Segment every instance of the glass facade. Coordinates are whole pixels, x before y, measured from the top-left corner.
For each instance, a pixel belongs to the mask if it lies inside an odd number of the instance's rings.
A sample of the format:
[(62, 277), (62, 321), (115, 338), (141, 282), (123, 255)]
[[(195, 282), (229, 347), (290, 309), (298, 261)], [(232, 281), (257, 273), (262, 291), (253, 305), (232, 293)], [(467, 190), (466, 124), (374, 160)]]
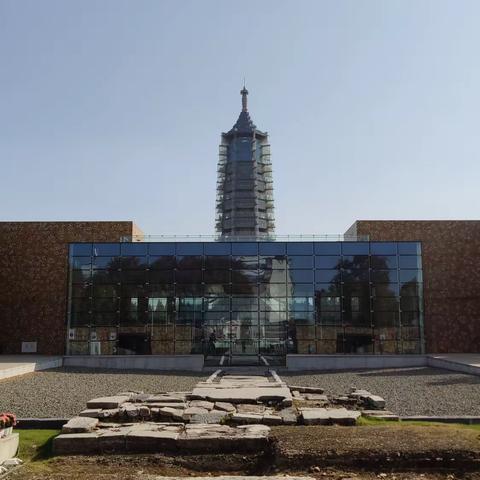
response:
[(68, 354), (114, 355), (137, 354), (204, 354), (207, 364), (239, 364), (243, 362), (272, 364), (284, 364), (286, 354), (387, 354), (423, 352), (423, 314), (421, 245), (415, 242), (206, 242), (140, 243), (76, 243), (70, 245), (69, 263), (68, 334)]

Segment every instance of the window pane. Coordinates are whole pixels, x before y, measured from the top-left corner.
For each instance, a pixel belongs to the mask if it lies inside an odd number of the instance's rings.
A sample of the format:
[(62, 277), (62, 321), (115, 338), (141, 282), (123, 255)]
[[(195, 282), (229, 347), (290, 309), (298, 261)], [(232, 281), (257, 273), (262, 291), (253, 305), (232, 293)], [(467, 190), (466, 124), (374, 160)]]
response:
[(356, 283), (346, 284), (342, 285), (342, 292), (343, 296), (356, 296), (361, 297), (370, 296), (370, 286), (368, 282), (360, 282)]
[(420, 269), (421, 267), (421, 257), (417, 256), (400, 256), (399, 259), (399, 267), (402, 269)]
[(174, 256), (175, 254), (175, 244), (173, 243), (150, 243), (148, 248), (149, 250), (149, 255), (158, 256)]
[(399, 242), (398, 245), (398, 251), (400, 255), (420, 255), (421, 253), (421, 244), (418, 242)]
[(397, 269), (397, 263), (397, 256), (371, 256), (371, 268), (377, 270)]
[(152, 270), (148, 272), (148, 279), (149, 283), (156, 284), (172, 284), (174, 281), (174, 270)]
[(204, 279), (205, 283), (229, 283), (230, 281), (230, 271), (228, 270), (205, 270), (204, 273)]
[(147, 256), (147, 250), (148, 244), (140, 242), (134, 242), (130, 243), (124, 242), (126, 243), (121, 243), (121, 256)]
[(286, 247), (285, 243), (279, 242), (260, 242), (259, 245), (259, 254), (262, 255), (284, 255), (286, 252)]
[(286, 274), (287, 270), (285, 269), (283, 270), (260, 270), (259, 275), (259, 281), (265, 283), (286, 283)]
[(339, 256), (316, 256), (315, 259), (315, 266), (316, 268), (327, 269), (335, 269), (340, 268), (341, 262), (341, 257)]
[(228, 256), (206, 256), (205, 259), (205, 268), (208, 269), (214, 269), (212, 270), (221, 269), (229, 269), (230, 267), (230, 257)]
[(314, 250), (316, 255), (340, 255), (341, 253), (341, 243), (339, 242), (318, 242), (314, 243)]
[(249, 256), (257, 255), (258, 251), (257, 243), (255, 242), (233, 242), (232, 245), (232, 255), (251, 255)]
[(395, 242), (371, 242), (370, 245), (370, 251), (372, 255), (396, 255), (397, 253), (397, 246)]
[(249, 283), (256, 284), (258, 280), (258, 270), (235, 270), (231, 272), (232, 283)]
[(399, 288), (397, 283), (386, 283), (384, 284), (378, 283), (372, 285), (372, 295), (380, 297), (387, 297), (398, 296), (399, 292)]
[(370, 271), (366, 270), (343, 269), (342, 272), (342, 281), (346, 283), (368, 282), (369, 278), (369, 272)]
[(94, 257), (93, 260), (93, 268), (99, 269), (112, 268), (117, 268), (115, 269), (121, 268), (121, 259), (118, 257), (103, 256), (105, 257)]
[(204, 304), (205, 311), (228, 311), (231, 309), (230, 304), (230, 297), (219, 297), (215, 298), (206, 298)]
[(417, 282), (422, 282), (422, 271), (420, 270), (400, 270), (399, 278), (401, 283), (410, 282), (419, 283)]
[(369, 257), (366, 255), (344, 255), (342, 258), (342, 262), (341, 266), (345, 269), (369, 269)]
[(258, 297), (232, 297), (231, 302), (231, 306), (232, 310), (241, 311), (258, 311)]
[(201, 243), (192, 242), (190, 243), (186, 242), (184, 243), (177, 243), (176, 246), (176, 255), (187, 255), (202, 256), (203, 254), (203, 244)]
[(288, 298), (288, 307), (289, 311), (314, 311), (314, 297), (294, 297), (292, 298)]
[(156, 270), (167, 269), (171, 269), (175, 268), (176, 262), (174, 256), (149, 256), (149, 268)]
[(371, 281), (375, 283), (395, 283), (398, 281), (397, 276), (398, 278), (398, 274), (397, 270), (377, 270), (371, 272)]
[(341, 297), (326, 296), (322, 296), (317, 298), (317, 310), (320, 314), (326, 311), (341, 311)]
[(258, 269), (258, 257), (256, 256), (235, 256), (237, 257), (232, 257), (232, 269)]
[(374, 311), (373, 316), (373, 325), (376, 327), (393, 327), (397, 328), (399, 324), (399, 314), (397, 311), (393, 312), (381, 311)]
[(198, 283), (194, 284), (176, 284), (175, 291), (176, 289), (176, 295), (180, 297), (181, 296), (201, 296), (203, 293), (203, 285)]
[(238, 284), (234, 283), (231, 287), (231, 292), (232, 294), (241, 295), (257, 295), (258, 291), (257, 285), (255, 283), (249, 284)]
[(402, 312), (403, 311), (419, 311), (422, 309), (420, 299), (417, 297), (412, 297), (402, 297), (400, 303)]
[[(202, 270), (177, 270), (175, 274), (175, 279), (177, 283), (190, 283), (188, 284), (201, 283), (202, 281)], [(155, 272), (158, 273), (160, 272)]]
[(314, 296), (314, 285), (310, 283), (304, 284), (296, 283), (292, 285), (291, 284), (289, 296)]
[(73, 244), (70, 244), (70, 255), (79, 256), (91, 256), (92, 254), (92, 244), (88, 243), (77, 243)]
[(314, 260), (312, 256), (295, 256), (289, 255), (288, 258), (288, 265), (290, 268), (297, 269), (312, 269), (313, 267), (313, 260)]
[(342, 251), (343, 255), (369, 255), (369, 246), (368, 242), (342, 242)]
[(93, 256), (116, 256), (120, 255), (120, 243), (93, 243)]
[(294, 283), (302, 283), (313, 282), (314, 280), (314, 272), (311, 270), (290, 270), (288, 273), (288, 281)]
[(84, 257), (73, 257), (71, 260), (71, 267), (74, 269), (86, 270), (90, 270), (92, 261), (91, 257), (87, 257), (83, 256)]
[(275, 283), (267, 284), (260, 284), (259, 288), (261, 296), (280, 297), (285, 297), (287, 294), (287, 288), (285, 283), (273, 284)]
[(388, 311), (397, 311), (399, 307), (399, 302), (397, 298), (381, 297), (375, 297), (373, 300), (373, 312)]
[(420, 284), (409, 282), (411, 283), (407, 283), (403, 284), (400, 290), (400, 295), (403, 296), (421, 296), (422, 292), (422, 284)]
[(287, 307), (287, 302), (285, 298), (264, 298), (260, 300), (260, 309), (263, 311), (286, 311)]
[(225, 243), (221, 242), (217, 242), (213, 243), (204, 243), (204, 251), (205, 255), (218, 256), (229, 256), (231, 253), (231, 244), (226, 242)]
[(290, 255), (312, 255), (313, 253), (313, 244), (310, 242), (291, 242), (287, 243), (287, 253)]
[(205, 295), (210, 297), (215, 296), (222, 297), (226, 296), (230, 294), (231, 289), (230, 285), (226, 284), (205, 284)]
[(178, 256), (177, 254), (176, 261), (176, 265), (178, 269), (201, 269), (203, 266), (203, 256), (194, 255)]
[(340, 282), (336, 283), (316, 283), (315, 286), (315, 292), (317, 295), (320, 294), (329, 294), (334, 296), (336, 295), (340, 295), (341, 291), (341, 287)]

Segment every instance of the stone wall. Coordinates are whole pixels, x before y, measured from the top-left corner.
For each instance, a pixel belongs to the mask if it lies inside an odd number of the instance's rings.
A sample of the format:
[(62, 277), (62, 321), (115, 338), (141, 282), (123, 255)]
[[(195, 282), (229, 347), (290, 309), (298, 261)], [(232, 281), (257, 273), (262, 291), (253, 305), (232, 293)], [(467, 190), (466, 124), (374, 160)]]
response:
[(21, 353), (21, 342), (37, 342), (37, 354), (60, 355), (65, 354), (68, 261), (68, 243), (73, 242), (90, 242), (119, 241), (120, 237), (139, 233), (138, 229), (131, 221), (117, 222), (0, 222), (0, 322), (2, 329), (0, 336), (0, 353)]
[(423, 262), (425, 323), (426, 353), (476, 353), (480, 351), (480, 221), (367, 221), (359, 220), (347, 232), (370, 236), (370, 241), (421, 241)]

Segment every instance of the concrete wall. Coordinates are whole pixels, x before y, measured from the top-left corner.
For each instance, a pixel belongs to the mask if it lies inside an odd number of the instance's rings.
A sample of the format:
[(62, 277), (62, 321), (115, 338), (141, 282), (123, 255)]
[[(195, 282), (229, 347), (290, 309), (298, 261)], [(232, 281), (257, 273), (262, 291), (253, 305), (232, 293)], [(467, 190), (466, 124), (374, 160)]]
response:
[(204, 355), (126, 355), (104, 356), (87, 356), (79, 355), (77, 356), (64, 356), (64, 366), (71, 367), (82, 367), (101, 368), (122, 369), (161, 370), (168, 371), (172, 370), (179, 371), (202, 371), (204, 363)]
[(0, 335), (0, 353), (7, 354), (21, 353), (21, 342), (37, 342), (37, 351), (32, 353), (51, 355), (61, 355), (65, 354), (68, 263), (68, 243), (73, 242), (117, 242), (123, 236), (138, 234), (138, 229), (130, 220), (117, 222), (0, 222), (0, 322), (4, 335)]
[(304, 355), (299, 355), (293, 354), (286, 357), (286, 366), (289, 371), (328, 370), (368, 369), (404, 367), (427, 366), (427, 357), (424, 355), (314, 355), (310, 354)]
[(420, 241), (422, 245), (424, 287), (425, 329), (426, 353), (480, 353), (480, 221), (370, 221), (358, 220), (347, 232), (351, 234), (369, 235), (371, 241)]

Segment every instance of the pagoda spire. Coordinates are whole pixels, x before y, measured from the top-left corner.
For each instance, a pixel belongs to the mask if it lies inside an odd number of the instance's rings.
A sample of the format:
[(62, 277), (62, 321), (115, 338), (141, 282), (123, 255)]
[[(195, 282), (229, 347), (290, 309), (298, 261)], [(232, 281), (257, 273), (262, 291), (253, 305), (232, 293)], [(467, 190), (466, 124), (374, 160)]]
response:
[(243, 112), (247, 112), (248, 111), (247, 104), (247, 97), (249, 92), (248, 91), (245, 86), (245, 81), (242, 89), (240, 92), (242, 96), (242, 110)]

